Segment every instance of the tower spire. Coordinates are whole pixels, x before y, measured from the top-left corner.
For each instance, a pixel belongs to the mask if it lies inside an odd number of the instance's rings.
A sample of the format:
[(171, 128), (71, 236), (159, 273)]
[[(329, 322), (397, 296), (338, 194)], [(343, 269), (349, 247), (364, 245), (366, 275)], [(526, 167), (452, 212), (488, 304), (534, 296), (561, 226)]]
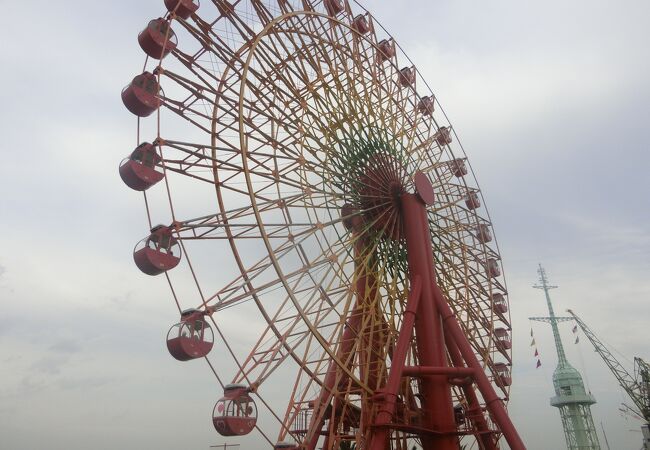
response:
[(547, 278), (545, 270), (540, 263), (538, 269), (539, 279), (538, 283), (532, 287), (544, 290), (546, 300), (549, 313), (549, 321), (551, 325), (558, 357), (558, 366), (563, 367), (570, 366), (566, 358), (566, 356), (560, 336), (558, 326), (558, 320), (555, 315), (549, 292), (551, 289), (555, 289), (559, 286), (550, 285)]

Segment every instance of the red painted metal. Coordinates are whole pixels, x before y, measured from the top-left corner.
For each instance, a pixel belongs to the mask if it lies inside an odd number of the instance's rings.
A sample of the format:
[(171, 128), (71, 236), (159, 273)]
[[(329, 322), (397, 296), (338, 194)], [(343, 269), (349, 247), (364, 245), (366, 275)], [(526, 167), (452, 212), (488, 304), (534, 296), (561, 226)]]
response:
[(180, 361), (185, 361), (206, 356), (213, 347), (213, 335), (212, 330), (208, 323), (204, 319), (205, 313), (195, 309), (182, 311), (181, 317), (181, 321), (171, 327), (167, 335), (167, 347), (171, 355), (176, 359)]
[(367, 34), (370, 30), (370, 25), (365, 15), (359, 14), (352, 20), (351, 28), (358, 32), (360, 34)]
[(247, 386), (238, 384), (231, 384), (224, 387), (224, 395), (221, 399), (217, 401), (213, 410), (213, 424), (216, 430), (223, 436), (236, 436), (245, 435), (251, 432), (255, 427), (257, 420), (257, 408), (253, 399), (249, 394), (250, 390)]
[(120, 165), (119, 170), (120, 177), (126, 185), (132, 189), (139, 191), (144, 191), (160, 181), (164, 178), (163, 172), (157, 171), (155, 168), (160, 159), (155, 146), (149, 143), (145, 142), (136, 147), (129, 157), (123, 160)]
[(177, 47), (177, 39), (176, 35), (169, 25), (168, 21), (162, 18), (158, 18), (150, 21), (146, 28), (139, 33), (138, 38), (139, 45), (147, 55), (155, 59), (162, 59)]
[(433, 205), (434, 201), (434, 193), (433, 188), (430, 182), (425, 174), (419, 171), (414, 175), (414, 181), (416, 193), (422, 201), (424, 203), (427, 205)]
[(418, 112), (426, 116), (430, 116), (433, 114), (435, 106), (435, 99), (433, 95), (429, 96), (422, 97), (418, 103)]
[[(371, 430), (370, 450), (379, 450), (387, 448), (388, 428), (400, 426), (392, 423), (394, 409), (391, 405), (397, 398), (396, 378), (406, 375), (419, 377), (421, 381), (422, 408), (425, 413), (422, 425), (425, 429), (419, 433), (424, 450), (457, 449), (459, 444), (457, 435), (465, 433), (475, 434), (485, 449), (497, 449), (495, 433), (489, 429), (472, 386), (476, 384), (495, 422), (513, 450), (525, 449), (501, 402), (436, 282), (433, 255), (426, 212), (423, 202), (414, 194), (404, 194), (401, 198), (405, 224), (405, 233), (409, 265), (409, 275), (412, 281), (417, 277), (418, 286), (422, 279), (422, 286), (415, 325), (417, 348), (419, 366), (405, 367), (399, 349), (395, 350), (388, 382), (378, 395), (380, 409)], [(451, 383), (459, 385), (464, 392), (468, 403), (467, 411), (458, 405), (454, 408), (450, 393)], [(406, 335), (409, 339), (411, 331), (407, 329), (409, 316), (405, 315), (398, 342)], [(455, 367), (447, 367), (447, 353)], [(473, 426), (463, 432), (468, 420)]]
[(378, 47), (377, 56), (379, 62), (383, 62), (394, 57), (396, 52), (395, 51), (395, 45), (393, 41), (385, 39), (378, 43)]
[(444, 375), (450, 377), (467, 377), (474, 376), (475, 372), (475, 369), (466, 367), (447, 367), (425, 366), (405, 366), (402, 375), (419, 377), (429, 375)]
[(151, 235), (141, 241), (136, 246), (133, 257), (136, 264), (143, 273), (150, 275), (158, 275), (177, 266), (181, 258), (181, 254), (180, 247), (177, 240), (172, 236), (170, 228), (162, 225), (158, 225), (151, 230)]
[(473, 367), (477, 369), (475, 380), (477, 386), (494, 421), (498, 426), (512, 450), (525, 450), (525, 446), (508, 415), (505, 407), (502, 401), (497, 395), (475, 354), (447, 301), (439, 287), (435, 283), (434, 288), (434, 298), (438, 307), (441, 312), (444, 326), (449, 335), (453, 339), (468, 367)]
[(160, 90), (156, 76), (148, 72), (144, 72), (136, 76), (129, 85), (124, 88), (121, 94), (122, 100), (124, 104), (130, 112), (140, 117), (146, 117), (159, 108), (162, 102), (159, 96)]
[[(410, 278), (420, 277), (422, 284), (422, 291), (415, 326), (418, 363), (423, 366), (447, 367), (447, 357), (440, 314), (433, 298), (433, 286), (435, 286), (433, 257), (428, 220), (425, 206), (415, 194), (404, 194), (401, 198)], [(457, 450), (459, 444), (457, 435), (450, 387), (446, 375), (434, 375), (422, 378), (421, 383), (422, 407), (424, 414), (422, 426), (436, 434), (422, 434), (421, 439), (424, 450)], [(379, 446), (370, 449), (379, 450)]]
[(189, 18), (190, 15), (198, 10), (199, 6), (199, 2), (191, 0), (165, 0), (164, 2), (166, 7), (169, 12), (173, 12), (178, 17), (185, 19)]
[(422, 285), (420, 277), (417, 275), (411, 278), (410, 290), (397, 343), (393, 352), (392, 362), (388, 379), (384, 388), (378, 391), (376, 395), (377, 405), (377, 413), (375, 419), (368, 449), (375, 450), (390, 448), (388, 444), (389, 432), (388, 426), (393, 422), (397, 400), (397, 395), (405, 364), (406, 355), (410, 346), (421, 295), (421, 289)]
[(416, 73), (414, 67), (403, 67), (399, 72), (399, 82), (402, 87), (409, 87), (414, 85), (416, 80)]
[[(478, 435), (477, 438), (482, 445), (482, 450), (498, 450), (497, 441), (494, 430), (490, 430), (481, 405), (476, 394), (473, 384), (464, 383), (460, 386), (467, 401), (467, 406), (465, 409), (465, 416), (470, 422), (473, 431)], [(444, 330), (445, 341), (447, 345), (447, 350), (452, 364), (456, 367), (464, 367), (465, 364), (462, 356), (456, 344), (447, 327)]]

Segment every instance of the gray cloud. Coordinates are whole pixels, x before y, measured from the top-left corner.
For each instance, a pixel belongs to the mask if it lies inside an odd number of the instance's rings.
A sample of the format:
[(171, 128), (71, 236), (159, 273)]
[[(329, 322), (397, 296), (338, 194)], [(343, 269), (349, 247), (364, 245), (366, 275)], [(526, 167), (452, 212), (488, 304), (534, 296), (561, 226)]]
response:
[(104, 376), (90, 376), (83, 378), (75, 378), (63, 377), (56, 382), (56, 386), (63, 390), (83, 389), (84, 390), (102, 387), (110, 383), (115, 382), (117, 378)]
[(82, 351), (82, 346), (76, 341), (69, 339), (61, 340), (55, 343), (49, 347), (49, 350), (53, 352), (70, 354), (74, 353), (78, 353)]
[(18, 400), (28, 398), (44, 390), (48, 384), (38, 375), (31, 374), (20, 377), (14, 385), (9, 388), (6, 384), (0, 391), (0, 398), (4, 401), (0, 402), (8, 409), (15, 405), (14, 401)]
[(35, 373), (45, 375), (60, 375), (62, 367), (66, 365), (69, 361), (69, 356), (46, 356), (39, 359), (33, 363), (29, 366), (29, 370)]

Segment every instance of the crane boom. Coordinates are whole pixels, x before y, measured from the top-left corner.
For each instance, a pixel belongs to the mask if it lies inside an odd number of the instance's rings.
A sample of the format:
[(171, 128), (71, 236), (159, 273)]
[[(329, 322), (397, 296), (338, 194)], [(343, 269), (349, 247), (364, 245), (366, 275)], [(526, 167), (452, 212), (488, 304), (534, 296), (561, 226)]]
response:
[(599, 354), (618, 381), (621, 386), (627, 393), (632, 400), (638, 411), (633, 411), (638, 414), (644, 419), (645, 423), (642, 427), (643, 439), (643, 445), (642, 449), (650, 450), (650, 365), (642, 359), (638, 357), (634, 357), (634, 374), (632, 375), (624, 368), (606, 347), (595, 335), (583, 321), (572, 310), (566, 310), (576, 321), (578, 325), (593, 345), (597, 353)]
[(627, 392), (634, 404), (638, 409), (638, 413), (644, 418), (646, 422), (650, 422), (650, 401), (648, 389), (650, 386), (650, 368), (647, 363), (640, 358), (635, 358), (635, 374), (633, 375), (624, 368), (607, 348), (580, 318), (571, 310), (567, 310), (573, 317), (586, 336), (592, 344), (597, 352), (614, 375), (623, 389)]

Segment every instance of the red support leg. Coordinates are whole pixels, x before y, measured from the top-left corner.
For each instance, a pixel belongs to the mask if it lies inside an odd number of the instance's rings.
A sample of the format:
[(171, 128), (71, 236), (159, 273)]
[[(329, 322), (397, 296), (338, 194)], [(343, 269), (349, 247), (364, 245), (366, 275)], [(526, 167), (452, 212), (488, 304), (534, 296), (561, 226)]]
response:
[[(443, 367), (448, 366), (440, 312), (434, 298), (433, 288), (435, 284), (433, 265), (433, 255), (430, 240), (430, 234), (425, 205), (416, 194), (403, 194), (401, 199), (404, 228), (407, 248), (409, 275), (411, 279), (418, 275), (422, 282), (422, 290), (415, 329), (416, 333), (418, 362), (420, 366)], [(434, 375), (421, 378), (423, 400), (424, 427), (437, 432), (420, 436), (424, 450), (457, 450), (459, 445), (458, 438), (455, 433), (457, 429), (454, 416), (450, 384), (445, 375)]]
[[(468, 415), (474, 427), (478, 432), (478, 439), (481, 450), (498, 450), (494, 433), (490, 431), (472, 384), (468, 385), (463, 385), (461, 388), (468, 404)], [(449, 334), (448, 329), (445, 327), (445, 339), (452, 364), (456, 367), (462, 367), (464, 364), (462, 357), (455, 342)]]
[[(404, 194), (400, 197), (402, 220), (407, 249), (410, 285), (411, 290), (395, 347), (388, 350), (391, 355), (391, 367), (384, 385), (373, 398), (366, 401), (360, 424), (366, 431), (368, 450), (401, 449), (402, 441), (391, 442), (392, 428), (412, 427), (411, 432), (418, 434), (424, 450), (458, 450), (460, 435), (468, 432), (458, 429), (454, 415), (451, 382), (461, 387), (468, 406), (468, 417), (474, 430), (467, 433), (475, 436), (482, 450), (498, 450), (497, 433), (502, 432), (512, 450), (526, 450), (524, 445), (508, 416), (504, 405), (490, 382), (437, 283), (426, 207), (418, 195)], [(344, 361), (351, 361), (354, 343), (361, 340), (369, 347), (375, 345), (377, 321), (375, 317), (367, 318), (370, 326), (363, 325), (363, 314), (375, 314), (364, 304), (377, 287), (363, 266), (357, 280), (357, 297), (355, 306), (348, 320), (338, 352)], [(421, 421), (415, 428), (407, 422), (397, 424), (396, 409), (401, 387), (403, 376), (413, 376), (419, 378), (419, 393), (421, 397)], [(324, 421), (322, 413), (333, 400), (338, 368), (333, 364), (326, 375), (319, 400), (320, 419), (314, 419), (306, 448), (312, 450), (316, 447)], [(385, 377), (376, 371), (377, 362), (368, 354), (369, 348), (359, 349), (359, 356), (368, 363), (366, 377)], [(475, 383), (496, 426), (496, 430), (491, 430), (474, 388)], [(414, 331), (416, 343), (415, 365), (406, 367), (406, 363)], [(335, 400), (332, 405), (332, 426), (337, 426)], [(355, 250), (358, 259), (363, 250), (358, 245)], [(448, 357), (453, 366), (449, 368)]]
[(371, 433), (369, 450), (383, 450), (390, 448), (387, 444), (390, 432), (387, 426), (393, 421), (397, 397), (408, 350), (410, 345), (419, 302), (421, 297), (421, 284), (419, 276), (415, 276), (411, 283), (411, 287), (397, 343), (393, 352), (392, 364), (386, 385), (376, 396), (378, 404), (377, 412)]
[(459, 351), (469, 367), (478, 368), (475, 381), (485, 401), (487, 407), (494, 420), (498, 425), (506, 440), (512, 450), (525, 450), (525, 446), (513, 425), (501, 400), (497, 395), (493, 387), (482, 368), (445, 298), (443, 293), (435, 283), (434, 285), (434, 297), (442, 316), (443, 322), (450, 335), (457, 346)]

